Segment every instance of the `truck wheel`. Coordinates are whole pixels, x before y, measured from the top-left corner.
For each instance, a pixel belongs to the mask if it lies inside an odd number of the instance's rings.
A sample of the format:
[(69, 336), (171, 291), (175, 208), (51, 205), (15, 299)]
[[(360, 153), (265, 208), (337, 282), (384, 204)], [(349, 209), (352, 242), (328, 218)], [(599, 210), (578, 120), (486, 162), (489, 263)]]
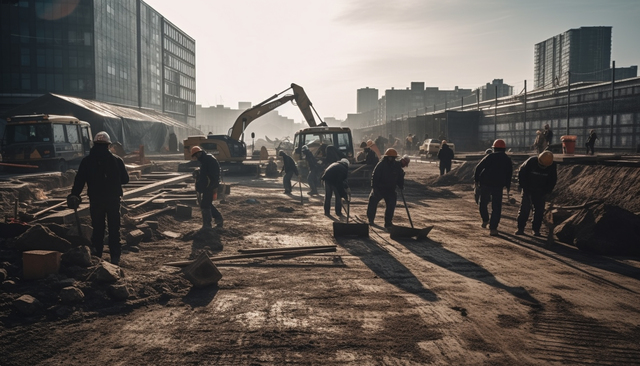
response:
[(67, 162), (63, 159), (62, 159), (58, 161), (57, 167), (56, 171), (57, 170), (61, 172), (64, 173), (68, 170), (68, 166)]

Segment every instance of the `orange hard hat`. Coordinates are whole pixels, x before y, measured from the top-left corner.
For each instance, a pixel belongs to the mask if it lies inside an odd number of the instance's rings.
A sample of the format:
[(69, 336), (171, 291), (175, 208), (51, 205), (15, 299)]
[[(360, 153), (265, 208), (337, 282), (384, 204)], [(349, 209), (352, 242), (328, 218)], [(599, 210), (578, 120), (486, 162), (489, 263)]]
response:
[(547, 150), (538, 155), (538, 160), (539, 164), (545, 167), (552, 166), (554, 157), (552, 152)]
[(496, 139), (494, 142), (492, 147), (495, 148), (502, 148), (506, 149), (506, 144), (504, 140), (500, 139)]
[(374, 141), (370, 140), (369, 139), (366, 143), (367, 148), (368, 147), (371, 147), (374, 143)]
[(398, 155), (397, 151), (393, 148), (389, 148), (385, 151), (384, 156), (386, 156), (397, 157)]
[(203, 151), (201, 147), (199, 146), (193, 146), (191, 149), (191, 156), (193, 156), (197, 153)]

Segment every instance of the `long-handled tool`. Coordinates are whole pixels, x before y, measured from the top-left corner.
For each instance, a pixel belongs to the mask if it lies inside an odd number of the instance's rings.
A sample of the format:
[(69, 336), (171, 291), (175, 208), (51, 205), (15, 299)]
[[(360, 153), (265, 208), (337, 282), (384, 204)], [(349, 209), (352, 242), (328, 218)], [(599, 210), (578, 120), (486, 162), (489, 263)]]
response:
[(389, 228), (390, 236), (391, 238), (412, 237), (416, 237), (416, 239), (422, 239), (426, 238), (429, 233), (433, 228), (433, 225), (422, 229), (416, 229), (413, 224), (404, 195), (402, 188), (400, 191), (403, 201), (408, 217), (411, 226), (410, 228), (401, 226), (394, 225)]
[(302, 187), (301, 178), (299, 174), (298, 175), (298, 183), (300, 190), (300, 197), (301, 205), (303, 205), (303, 196)]
[(350, 205), (351, 197), (349, 194), (347, 202), (347, 218), (346, 223), (338, 222), (333, 222), (333, 227), (334, 237), (344, 236), (348, 236), (369, 237), (369, 225), (365, 223), (349, 223), (350, 213)]

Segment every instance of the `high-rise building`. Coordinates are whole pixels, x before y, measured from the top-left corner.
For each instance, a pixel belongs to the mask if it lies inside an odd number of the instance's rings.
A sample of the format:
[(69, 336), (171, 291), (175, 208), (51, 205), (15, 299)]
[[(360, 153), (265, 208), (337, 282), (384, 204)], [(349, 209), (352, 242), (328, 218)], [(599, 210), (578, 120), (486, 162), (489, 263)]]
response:
[(605, 76), (610, 68), (611, 56), (611, 41), (612, 27), (607, 26), (599, 27), (583, 27), (576, 29), (571, 29), (563, 33), (548, 39), (535, 45), (534, 54), (534, 89), (547, 88), (567, 84), (568, 76), (571, 72), (571, 83), (583, 81), (606, 81)]
[(484, 101), (502, 97), (509, 96), (513, 94), (513, 86), (503, 83), (503, 79), (494, 79), (491, 83), (487, 83), (479, 88), (480, 101)]
[(2, 52), (0, 59), (0, 113), (50, 92), (70, 96), (129, 106), (149, 108), (165, 113), (178, 120), (194, 126), (196, 113), (195, 54), (195, 41), (156, 11), (141, 0), (80, 0), (59, 2), (45, 1), (19, 1), (16, 5), (0, 4), (0, 48)]
[(357, 113), (362, 113), (370, 111), (378, 108), (378, 89), (366, 87), (367, 88), (362, 88), (357, 90)]

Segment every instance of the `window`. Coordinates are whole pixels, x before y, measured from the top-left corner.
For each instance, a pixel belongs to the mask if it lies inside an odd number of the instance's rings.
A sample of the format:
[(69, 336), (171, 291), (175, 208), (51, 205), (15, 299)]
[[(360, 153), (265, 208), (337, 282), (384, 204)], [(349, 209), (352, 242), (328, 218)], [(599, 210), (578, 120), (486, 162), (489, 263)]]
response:
[(78, 126), (76, 125), (65, 125), (68, 139), (68, 142), (75, 144), (80, 143), (80, 141), (78, 131)]
[(53, 124), (54, 139), (54, 143), (64, 143), (66, 142), (64, 129), (64, 125)]

